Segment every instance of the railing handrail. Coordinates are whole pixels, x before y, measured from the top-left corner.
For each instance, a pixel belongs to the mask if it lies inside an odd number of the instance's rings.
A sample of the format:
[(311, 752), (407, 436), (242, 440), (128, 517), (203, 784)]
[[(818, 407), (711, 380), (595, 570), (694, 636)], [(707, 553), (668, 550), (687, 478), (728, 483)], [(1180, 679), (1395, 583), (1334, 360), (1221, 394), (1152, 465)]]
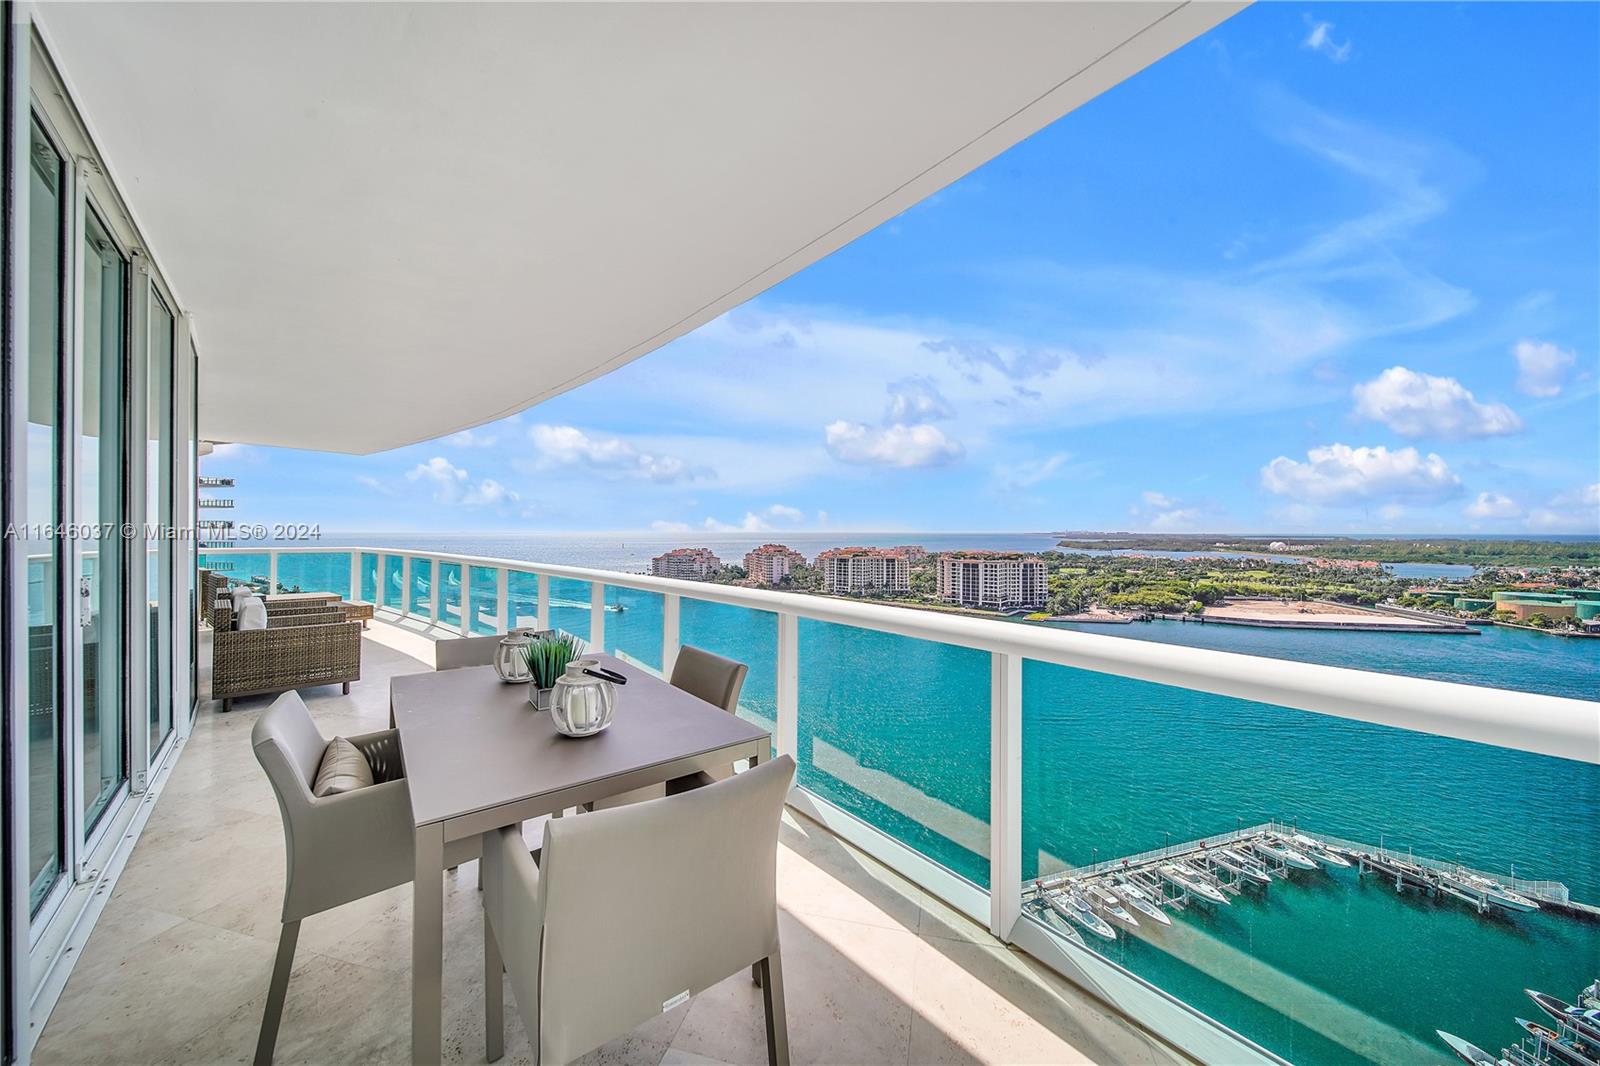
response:
[(1087, 633), (846, 598), (734, 586), (613, 571), (435, 551), (352, 545), (275, 547), (214, 548), (207, 554), (244, 555), (255, 553), (369, 554), (416, 558), (636, 589), (857, 627), (1290, 708), (1600, 765), (1600, 703), (1582, 700)]

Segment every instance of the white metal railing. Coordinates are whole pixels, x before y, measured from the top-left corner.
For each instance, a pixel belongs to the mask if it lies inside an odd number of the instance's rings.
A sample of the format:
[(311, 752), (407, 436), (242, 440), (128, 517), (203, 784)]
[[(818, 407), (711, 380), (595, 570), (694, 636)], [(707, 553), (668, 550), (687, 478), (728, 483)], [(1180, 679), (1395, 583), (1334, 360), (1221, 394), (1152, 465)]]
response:
[[(669, 672), (679, 649), (682, 600), (689, 599), (768, 612), (777, 615), (775, 750), (797, 756), (800, 662), (799, 619), (809, 619), (975, 649), (990, 654), (991, 787), (988, 847), (991, 891), (985, 892), (883, 833), (859, 830), (852, 817), (821, 798), (806, 794), (806, 811), (976, 919), (1003, 941), (1017, 934), (1026, 948), (1038, 942), (1023, 926), (1021, 757), (1023, 661), (1030, 660), (1600, 765), (1600, 703), (1093, 634), (870, 602), (505, 559), (403, 549), (356, 546), (261, 547), (205, 549), (206, 557), (266, 556), (268, 578), (276, 588), (280, 557), (300, 553), (350, 556), (349, 589), (320, 589), (362, 598), (363, 555), (377, 558), (374, 607), (384, 608), (388, 559), (400, 559), (401, 615), (445, 625), (448, 605), (460, 613), (449, 625), (468, 635), (478, 614), (473, 603), (473, 568), (492, 570), (496, 600), (491, 616), (496, 632), (507, 626), (509, 574), (537, 577), (536, 627), (549, 627), (552, 578), (591, 582), (589, 642), (604, 648), (607, 585), (663, 596), (661, 659)], [(422, 563), (429, 567), (430, 589), (427, 611), (414, 614), (411, 601), (412, 573)], [(459, 603), (446, 605), (441, 566), (460, 566)]]

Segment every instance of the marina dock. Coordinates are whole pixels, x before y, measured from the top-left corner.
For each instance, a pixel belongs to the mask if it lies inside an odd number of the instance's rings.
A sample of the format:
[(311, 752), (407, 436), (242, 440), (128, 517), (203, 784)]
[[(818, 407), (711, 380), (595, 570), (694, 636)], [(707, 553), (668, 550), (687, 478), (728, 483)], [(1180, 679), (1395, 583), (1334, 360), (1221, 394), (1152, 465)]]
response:
[(1354, 868), (1360, 878), (1375, 878), (1399, 891), (1457, 900), (1481, 914), (1546, 910), (1600, 920), (1600, 908), (1571, 900), (1566, 884), (1554, 881), (1534, 881), (1473, 869), (1463, 865), (1310, 832), (1291, 825), (1269, 822), (1219, 835), (1098, 862), (1040, 878), (1025, 890), (1025, 900), (1047, 909), (1069, 928), (1074, 924), (1102, 939), (1111, 939), (1122, 930), (1138, 927), (1138, 913), (1181, 911), (1192, 905), (1224, 906), (1253, 886), (1263, 888), (1298, 873), (1310, 874), (1319, 869)]

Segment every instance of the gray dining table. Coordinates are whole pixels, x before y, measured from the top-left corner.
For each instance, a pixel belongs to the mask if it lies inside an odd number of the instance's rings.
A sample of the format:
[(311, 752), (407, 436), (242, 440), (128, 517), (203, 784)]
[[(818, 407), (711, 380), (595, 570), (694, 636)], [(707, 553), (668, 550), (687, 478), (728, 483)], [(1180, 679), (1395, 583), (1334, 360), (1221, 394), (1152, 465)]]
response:
[(548, 712), (535, 711), (528, 702), (528, 686), (503, 683), (491, 666), (401, 676), (391, 680), (391, 717), (398, 731), (415, 828), (412, 1003), (412, 1056), (415, 1063), (438, 1063), (442, 1050), (443, 879), (449, 845), (498, 828), (747, 759), (754, 765), (772, 755), (769, 732), (673, 686), (656, 676), (612, 656), (600, 655), (601, 664), (626, 676), (628, 684), (618, 687), (614, 722), (604, 733), (581, 739), (559, 735)]

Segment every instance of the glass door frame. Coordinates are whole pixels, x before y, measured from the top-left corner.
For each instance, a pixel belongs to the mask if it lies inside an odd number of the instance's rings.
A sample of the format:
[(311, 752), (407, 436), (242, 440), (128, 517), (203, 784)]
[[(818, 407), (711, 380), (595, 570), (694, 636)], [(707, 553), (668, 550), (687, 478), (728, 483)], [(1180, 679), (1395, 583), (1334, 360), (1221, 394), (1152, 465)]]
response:
[[(85, 700), (86, 657), (83, 636), (83, 559), (91, 540), (72, 538), (71, 578), (73, 617), (78, 624), (70, 644), (71, 671), (67, 674), (73, 755), (68, 796), (73, 838), (80, 845), (74, 866), (77, 881), (89, 880), (94, 871), (89, 857), (98, 849), (121, 806), (132, 792), (132, 769), (138, 764), (133, 735), (139, 719), (131, 713), (139, 674), (143, 673), (134, 654), (132, 597), (137, 587), (129, 557), (134, 542), (120, 537), (100, 537), (100, 551), (116, 551), (121, 580), (116, 586), (117, 603), (100, 603), (101, 612), (118, 611), (115, 658), (126, 666), (116, 679), (121, 778), (91, 824), (81, 805), (85, 781), (86, 721), (91, 710)], [(100, 469), (98, 477), (117, 476), (120, 505), (117, 522), (136, 522), (131, 485), (133, 428), (138, 420), (131, 409), (134, 354), (132, 340), (134, 257), (89, 186), (91, 175), (87, 161), (75, 159), (74, 242), (74, 329), (69, 361), (72, 401), (70, 447), (66, 453), (73, 493), (73, 522), (89, 513), (82, 475), (85, 466), (84, 437), (86, 378), (83, 357), (90, 323), (86, 319), (85, 299), (88, 258), (83, 252), (91, 210), (98, 226), (126, 265), (122, 278), (121, 365), (117, 374), (120, 440), (115, 471)], [(96, 509), (99, 522), (109, 520)]]
[[(77, 585), (78, 549), (73, 541), (61, 536), (58, 545), (52, 593), (57, 627), (52, 678), (57, 728), (59, 846), (58, 866), (61, 872), (31, 915), (29, 929), (30, 948), (34, 945), (70, 895), (78, 880), (76, 859), (79, 849), (74, 812), (79, 758), (75, 748), (71, 690), (77, 641), (67, 628), (78, 623)], [(58, 345), (55, 353), (57, 389), (56, 402), (54, 490), (60, 509), (54, 516), (58, 523), (70, 521), (66, 512), (76, 507), (71, 448), (77, 408), (72, 370), (75, 348), (77, 261), (75, 246), (79, 233), (78, 178), (70, 150), (43, 107), (29, 107), (29, 115), (62, 161), (61, 253), (59, 263)], [(19, 312), (27, 317), (27, 299), (21, 299)], [(24, 440), (22, 463), (28, 462)]]

